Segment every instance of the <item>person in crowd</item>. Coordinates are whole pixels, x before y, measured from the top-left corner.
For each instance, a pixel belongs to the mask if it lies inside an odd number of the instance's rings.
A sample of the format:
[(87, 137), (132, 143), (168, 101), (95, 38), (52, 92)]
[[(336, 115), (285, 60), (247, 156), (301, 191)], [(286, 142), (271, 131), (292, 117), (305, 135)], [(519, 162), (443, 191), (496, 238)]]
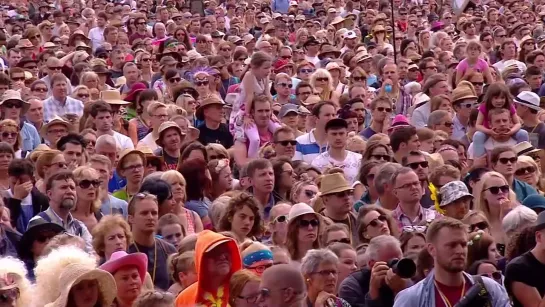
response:
[(261, 276), (266, 269), (274, 265), (274, 261), (273, 254), (269, 247), (259, 242), (247, 241), (240, 246), (243, 268), (250, 271), (259, 276)]
[[(472, 276), (464, 272), (466, 266), (468, 249), (467, 248), (468, 236), (466, 226), (460, 221), (445, 216), (444, 218), (435, 220), (429, 227), (426, 235), (428, 244), (428, 250), (434, 261), (434, 270), (428, 274), (426, 278), (410, 288), (405, 289), (397, 294), (393, 307), (412, 305), (427, 304), (435, 304), (437, 293), (440, 298), (445, 298), (445, 304), (454, 305), (461, 301), (464, 297), (463, 293), (469, 290), (473, 284), (477, 282), (484, 286), (489, 294), (488, 298), (491, 306), (509, 306), (509, 299), (504, 288), (493, 280), (486, 277), (480, 277), (478, 280)], [(456, 287), (458, 291), (452, 293), (460, 293), (448, 297), (444, 294), (448, 287)]]
[(404, 255), (408, 255), (411, 253), (418, 253), (426, 247), (425, 229), (428, 229), (424, 226), (409, 226), (404, 228), (402, 233), (399, 238), (402, 251)]
[(302, 180), (304, 181), (299, 181), (294, 184), (291, 191), (291, 198), (290, 198), (293, 203), (305, 203), (311, 206), (313, 198), (319, 194), (319, 189), (314, 181), (308, 180)]
[(0, 109), (3, 115), (3, 119), (7, 119), (15, 121), (16, 125), (21, 127), (20, 130), (22, 141), (20, 145), (22, 151), (29, 152), (36, 148), (41, 143), (41, 139), (35, 126), (20, 119), (27, 113), (30, 107), (30, 103), (21, 99), (21, 94), (15, 90), (8, 90), (4, 92), (0, 98)]
[(234, 273), (230, 281), (229, 290), (231, 297), (229, 302), (230, 306), (235, 307), (244, 307), (255, 306), (258, 300), (260, 294), (259, 289), (259, 284), (261, 280), (259, 276), (248, 270), (241, 270)]
[(333, 252), (339, 259), (337, 289), (337, 294), (341, 284), (344, 280), (358, 269), (357, 264), (357, 254), (355, 249), (349, 244), (341, 242), (336, 242), (326, 247)]
[(100, 197), (100, 182), (98, 172), (89, 166), (81, 166), (72, 171), (76, 185), (76, 204), (71, 213), (76, 219), (84, 223), (87, 228), (91, 231), (101, 218), (100, 208), (101, 204)]
[(288, 228), (286, 242), (286, 248), (287, 248), (292, 261), (300, 262), (308, 250), (321, 247), (319, 237), (321, 225), (321, 217), (309, 206), (303, 203), (299, 203), (294, 205), (293, 205), (289, 212), (288, 219)]
[(407, 157), (411, 151), (419, 151), (420, 144), (416, 130), (414, 127), (402, 127), (393, 131), (390, 136), (390, 141), (393, 152), (393, 161), (401, 164), (403, 159)]
[(91, 156), (88, 162), (88, 166), (97, 171), (99, 175), (100, 187), (99, 195), (101, 202), (100, 209), (101, 215), (106, 215), (119, 214), (126, 218), (128, 214), (127, 209), (127, 202), (115, 197), (109, 193), (108, 184), (113, 177), (112, 170), (112, 162), (107, 156), (95, 154)]
[[(502, 221), (502, 227), (507, 236), (510, 237), (514, 234), (519, 232), (520, 230), (529, 225), (534, 225), (537, 219), (537, 213), (529, 207), (523, 206), (517, 206), (506, 214)], [(534, 198), (538, 204), (540, 201)]]
[(361, 197), (354, 205), (354, 208), (357, 212), (362, 206), (374, 204), (378, 199), (378, 193), (375, 187), (374, 182), (375, 177), (377, 176), (378, 170), (384, 162), (375, 160), (369, 160), (362, 163), (359, 172), (359, 182), (364, 186), (365, 190)]
[(26, 277), (27, 271), (23, 262), (13, 257), (0, 257), (0, 269), (1, 267), (0, 276), (0, 293), (2, 294), (3, 302), (1, 302), (7, 306), (13, 306), (17, 307), (22, 306), (30, 306), (32, 299), (32, 287), (30, 282)]
[(117, 146), (123, 150), (134, 149), (134, 145), (129, 137), (118, 132), (114, 130), (114, 113), (112, 107), (108, 102), (100, 100), (101, 101), (94, 102), (89, 113), (96, 128), (98, 138), (102, 135), (109, 135), (113, 136), (116, 141)]
[(274, 197), (281, 200), (290, 200), (290, 192), (295, 182), (295, 178), (296, 176), (293, 169), (291, 161), (285, 157), (279, 157), (271, 161), (272, 163), (274, 174), (274, 182), (275, 184), (273, 194)]
[(369, 241), (375, 237), (382, 235), (391, 235), (395, 237), (399, 237), (397, 223), (387, 211), (381, 207), (374, 205), (367, 205), (360, 208), (358, 212), (358, 228), (357, 232), (360, 245), (361, 243), (369, 243)]
[(529, 91), (523, 91), (518, 94), (516, 99), (514, 99), (517, 114), (520, 118), (522, 124), (521, 129), (524, 129), (529, 135), (530, 141), (535, 145), (537, 140), (537, 148), (541, 149), (545, 149), (545, 139), (543, 136), (545, 132), (545, 123), (542, 122), (539, 117), (539, 112), (543, 110), (540, 106), (540, 99), (537, 94)]
[(186, 234), (186, 232), (182, 225), (180, 220), (175, 214), (171, 213), (166, 213), (159, 218), (158, 223), (157, 230), (158, 228), (157, 234), (163, 238), (166, 242), (172, 244), (178, 250), (179, 245)]
[(261, 211), (265, 219), (269, 218), (270, 210), (280, 199), (276, 198), (274, 192), (273, 194), (275, 183), (274, 170), (270, 161), (265, 159), (256, 159), (247, 164), (247, 177), (249, 178), (250, 188), (246, 190), (257, 199)]
[(256, 200), (248, 193), (243, 192), (232, 198), (229, 202), (223, 213), (218, 225), (216, 228), (220, 231), (231, 231), (235, 236), (240, 245), (248, 238), (257, 238), (261, 236), (262, 223), (259, 210), (259, 206)]
[(469, 211), (471, 201), (473, 200), (473, 195), (468, 192), (467, 186), (463, 182), (459, 181), (452, 181), (440, 188), (439, 193), (439, 210), (445, 216), (460, 220), (464, 218)]
[(116, 215), (110, 215), (104, 216), (92, 230), (93, 242), (92, 240), (94, 250), (100, 258), (100, 262), (103, 263), (109, 260), (113, 253), (120, 251), (126, 251), (128, 247), (132, 242), (132, 233), (129, 225), (121, 215), (114, 214)]
[(186, 193), (185, 208), (192, 211), (196, 212), (201, 219), (204, 229), (211, 229), (211, 221), (209, 213), (209, 208), (211, 204), (210, 200), (206, 196), (206, 194), (211, 187), (211, 177), (205, 161), (198, 159), (184, 162), (179, 166), (179, 171), (184, 178), (193, 178), (190, 180), (186, 181)]
[(497, 264), (501, 257), (496, 248), (496, 245), (492, 236), (482, 231), (471, 233), (469, 235), (468, 249), (467, 264), (468, 269), (472, 265), (477, 261), (482, 260), (487, 260)]
[(392, 177), (395, 172), (401, 168), (400, 164), (388, 162), (380, 166), (373, 182), (377, 191), (378, 198), (375, 204), (379, 206), (383, 207), (388, 210), (395, 210), (399, 203), (397, 196), (393, 193), (394, 187), (392, 183)]
[(69, 169), (73, 170), (79, 166), (84, 166), (86, 157), (84, 153), (85, 144), (82, 136), (73, 133), (69, 133), (68, 135), (62, 137), (58, 140), (56, 145), (57, 149), (63, 153), (65, 160), (69, 167)]
[(212, 160), (208, 163), (208, 169), (210, 173), (212, 181), (211, 189), (208, 194), (210, 200), (212, 201), (221, 195), (233, 188), (233, 181), (231, 168), (228, 159)]
[(40, 131), (40, 135), (45, 141), (45, 142), (50, 148), (55, 149), (57, 141), (63, 136), (67, 135), (70, 130), (72, 129), (72, 125), (67, 121), (59, 117), (55, 117), (41, 127)]
[(155, 143), (160, 147), (155, 150), (154, 155), (162, 157), (166, 165), (166, 169), (171, 170), (177, 169), (181, 152), (182, 145), (185, 138), (185, 135), (177, 124), (171, 121), (168, 121), (161, 124), (158, 129), (157, 136)]
[[(195, 264), (195, 253), (193, 249), (189, 251), (180, 251), (176, 254), (171, 255), (169, 258), (169, 270), (171, 277), (174, 282), (172, 286), (167, 291), (172, 294), (177, 296), (181, 291), (188, 287), (192, 284), (197, 281), (197, 276)], [(180, 245), (181, 247), (184, 245)]]
[(222, 122), (223, 118), (223, 111), (225, 103), (218, 97), (214, 96), (209, 98), (204, 99), (197, 108), (195, 115), (198, 120), (203, 121), (203, 124), (198, 127), (200, 132), (198, 140), (204, 145), (208, 145), (210, 143), (218, 143), (222, 145), (227, 149), (231, 148), (234, 144), (232, 136), (227, 125)]
[(321, 242), (322, 246), (327, 247), (331, 244), (338, 242), (342, 242), (350, 245), (350, 235), (348, 229), (345, 224), (334, 223), (325, 227), (321, 236)]
[(411, 151), (402, 161), (403, 165), (412, 169), (413, 169), (418, 176), (424, 190), (424, 193), (421, 200), (421, 205), (425, 208), (429, 208), (433, 206), (432, 195), (429, 185), (429, 164), (425, 156), (422, 152), (418, 151)]
[(508, 183), (511, 189), (515, 192), (517, 200), (521, 202), (528, 196), (533, 194), (537, 194), (537, 192), (533, 187), (526, 183), (515, 178), (515, 168), (517, 160), (517, 156), (513, 149), (509, 147), (499, 147), (494, 149), (492, 153), (490, 158), (492, 165), (492, 169), (497, 172), (504, 176)]
[(541, 179), (541, 170), (535, 160), (528, 156), (518, 156), (517, 161), (515, 172), (515, 179), (519, 180), (528, 184), (534, 188), (539, 194), (543, 194), (543, 189)]
[[(286, 241), (287, 236), (288, 216), (292, 205), (288, 203), (277, 203), (271, 210), (267, 227), (267, 231), (270, 232), (270, 238), (269, 236), (270, 243), (276, 246), (284, 246)], [(261, 240), (264, 242), (268, 242), (268, 240)]]
[(258, 304), (265, 307), (280, 306), (284, 305), (289, 306), (306, 306), (306, 287), (304, 279), (297, 267), (289, 264), (278, 264), (265, 271), (261, 278), (259, 290), (262, 294), (258, 297)]
[(522, 204), (526, 207), (531, 209), (538, 214), (545, 210), (545, 197), (539, 194), (535, 194), (528, 197), (524, 200)]
[(144, 168), (146, 164), (146, 156), (139, 150), (129, 150), (122, 151), (116, 165), (116, 172), (127, 181), (126, 186), (114, 192), (112, 196), (125, 201), (129, 201), (134, 195), (140, 191), (144, 176)]
[(327, 137), (325, 127), (328, 122), (336, 117), (335, 104), (329, 101), (324, 101), (316, 104), (312, 109), (312, 116), (315, 121), (315, 128), (311, 130), (311, 131), (296, 138), (297, 143), (295, 155), (293, 160), (302, 160), (310, 164), (320, 153), (326, 151)]
[(157, 150), (158, 146), (155, 141), (158, 137), (158, 133), (160, 125), (168, 120), (168, 111), (167, 105), (160, 102), (151, 102), (147, 108), (147, 112), (150, 116), (149, 127), (151, 132), (150, 132), (137, 143), (136, 148), (144, 145), (148, 147), (153, 151)]
[(148, 267), (148, 260), (146, 255), (140, 252), (128, 254), (124, 251), (118, 251), (113, 253), (108, 261), (107, 261), (99, 267), (100, 269), (110, 273), (114, 278), (117, 290), (115, 294), (114, 304), (117, 306), (131, 306), (144, 289), (144, 284)]
[(477, 260), (465, 271), (469, 274), (474, 275), (485, 276), (497, 282), (502, 286), (504, 278), (502, 272), (498, 268), (494, 261), (486, 260)]

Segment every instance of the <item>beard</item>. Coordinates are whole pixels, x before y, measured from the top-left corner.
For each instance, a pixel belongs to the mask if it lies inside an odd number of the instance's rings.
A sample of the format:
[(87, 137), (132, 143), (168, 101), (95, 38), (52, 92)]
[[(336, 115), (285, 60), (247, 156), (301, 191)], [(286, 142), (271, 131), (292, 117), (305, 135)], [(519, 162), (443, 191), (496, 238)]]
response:
[(75, 206), (75, 200), (71, 199), (64, 199), (60, 204), (60, 208), (65, 209), (69, 209), (69, 210), (74, 208)]
[(439, 263), (442, 268), (446, 271), (452, 273), (458, 273), (464, 271), (466, 265), (466, 261), (456, 261), (452, 260), (454, 261), (442, 262), (444, 263)]

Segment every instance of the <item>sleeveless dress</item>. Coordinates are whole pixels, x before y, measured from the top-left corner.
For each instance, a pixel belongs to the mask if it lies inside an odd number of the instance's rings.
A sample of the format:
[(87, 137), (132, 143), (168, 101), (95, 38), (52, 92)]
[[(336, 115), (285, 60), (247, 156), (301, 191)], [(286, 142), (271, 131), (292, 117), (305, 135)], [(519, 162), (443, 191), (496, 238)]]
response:
[[(240, 93), (239, 97), (233, 105), (233, 110), (230, 117), (229, 123), (230, 127), (230, 132), (235, 136), (235, 140), (240, 139), (244, 139), (245, 137), (244, 126), (243, 128), (245, 109), (246, 99), (248, 90), (244, 88), (244, 83), (242, 82), (239, 88)], [(252, 74), (251, 74), (254, 97), (261, 94), (265, 94), (265, 81), (258, 81), (256, 77)]]
[(137, 135), (138, 141), (142, 140), (150, 131), (150, 129), (143, 121), (139, 115), (137, 118), (136, 116), (137, 130)]

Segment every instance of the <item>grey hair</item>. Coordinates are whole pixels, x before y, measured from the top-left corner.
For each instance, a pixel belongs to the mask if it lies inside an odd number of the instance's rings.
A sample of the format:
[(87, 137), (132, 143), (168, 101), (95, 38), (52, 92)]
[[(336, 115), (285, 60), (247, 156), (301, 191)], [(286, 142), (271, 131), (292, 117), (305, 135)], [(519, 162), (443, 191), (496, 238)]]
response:
[(318, 271), (319, 265), (322, 263), (329, 263), (338, 264), (339, 260), (337, 256), (331, 250), (323, 248), (325, 249), (315, 249), (309, 250), (303, 258), (301, 264), (301, 272), (305, 277), (313, 273)]
[(96, 141), (95, 148), (100, 147), (105, 145), (108, 146), (115, 146), (117, 149), (117, 144), (115, 139), (113, 136), (105, 134), (98, 137)]
[(513, 233), (519, 230), (523, 227), (527, 225), (531, 225), (536, 223), (537, 217), (537, 213), (533, 210), (527, 207), (522, 205), (518, 205), (508, 213), (505, 216), (502, 221), (502, 226), (503, 230), (508, 236)]
[(430, 114), (428, 119), (427, 126), (431, 129), (437, 125), (441, 123), (442, 119), (450, 113), (444, 110), (435, 110)]
[(367, 261), (373, 260), (377, 261), (379, 257), (380, 250), (387, 246), (393, 246), (401, 250), (401, 245), (398, 239), (393, 236), (389, 235), (381, 235), (371, 239), (365, 253), (365, 257)]
[(402, 166), (396, 163), (387, 162), (381, 166), (377, 172), (377, 173), (374, 180), (375, 189), (376, 189), (379, 195), (383, 195), (385, 193), (385, 189), (384, 185), (390, 183), (393, 174)]
[(219, 225), (219, 222), (222, 216), (226, 210), (228, 204), (232, 197), (223, 195), (224, 196), (220, 196), (213, 201), (209, 208), (209, 215), (211, 219), (212, 225), (216, 226)]
[(411, 168), (407, 167), (402, 167), (398, 169), (397, 169), (391, 177), (391, 182), (389, 183), (393, 186), (394, 186), (396, 182), (399, 175), (408, 174), (406, 173), (414, 172)]

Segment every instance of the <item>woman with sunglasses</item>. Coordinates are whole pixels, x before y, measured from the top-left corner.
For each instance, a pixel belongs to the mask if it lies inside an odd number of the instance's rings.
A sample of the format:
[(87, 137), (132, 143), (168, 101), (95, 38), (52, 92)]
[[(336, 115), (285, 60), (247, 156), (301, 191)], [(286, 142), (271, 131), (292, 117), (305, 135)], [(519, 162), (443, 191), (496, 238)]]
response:
[(321, 99), (324, 100), (331, 101), (337, 105), (338, 105), (339, 101), (339, 94), (335, 92), (335, 88), (333, 86), (333, 79), (331, 75), (327, 70), (323, 69), (318, 69), (311, 75), (310, 79), (310, 83), (313, 88), (318, 92)]
[(321, 247), (319, 236), (321, 228), (320, 226), (322, 217), (313, 210), (309, 205), (302, 203), (296, 203), (290, 210), (288, 217), (288, 228), (286, 242), (286, 247), (288, 250), (291, 260), (295, 262), (300, 262), (310, 249), (316, 249)]
[(517, 202), (522, 202), (528, 195), (537, 194), (536, 189), (528, 184), (515, 178), (516, 163), (518, 159), (515, 150), (510, 147), (505, 146), (501, 147), (498, 147), (493, 150), (490, 158), (492, 169), (502, 175), (506, 180), (511, 190), (515, 193)]
[(469, 265), (466, 271), (469, 274), (476, 276), (476, 275), (490, 278), (494, 280), (501, 285), (503, 284), (504, 277), (502, 273), (498, 268), (496, 262), (486, 259), (481, 259), (483, 260), (478, 260)]
[(81, 101), (85, 104), (87, 104), (90, 100), (90, 92), (88, 87), (84, 85), (79, 85), (75, 87), (72, 93), (72, 98), (74, 98)]
[[(38, 179), (35, 186), (41, 192), (45, 194), (45, 183), (49, 177), (58, 172), (67, 169), (67, 164), (63, 154), (57, 150), (47, 150), (40, 154), (36, 161), (36, 172)], [(0, 162), (0, 167), (2, 164)]]
[(35, 80), (30, 86), (30, 91), (32, 95), (42, 100), (44, 100), (47, 98), (48, 88), (45, 82), (41, 80)]
[(161, 179), (166, 181), (170, 186), (175, 204), (173, 211), (173, 213), (177, 215), (188, 235), (190, 234), (197, 233), (203, 230), (203, 225), (197, 213), (184, 207), (186, 200), (186, 181), (182, 174), (175, 170), (170, 170), (165, 172), (161, 175)]
[(399, 235), (397, 224), (388, 212), (384, 209), (375, 205), (366, 205), (359, 209), (357, 221), (358, 221), (358, 233), (359, 243), (368, 243), (373, 238), (382, 235), (391, 235), (395, 237)]
[(257, 305), (258, 300), (260, 292), (259, 291), (260, 277), (253, 272), (247, 269), (243, 269), (238, 271), (233, 274), (230, 280), (229, 291), (230, 295), (229, 300), (229, 305), (232, 307), (252, 307)]
[(541, 171), (534, 159), (528, 156), (518, 156), (517, 161), (515, 173), (515, 179), (519, 180), (528, 184), (537, 190), (539, 194), (543, 195), (543, 184), (541, 178)]
[(4, 142), (10, 145), (15, 153), (14, 158), (22, 158), (23, 153), (21, 149), (22, 141), (20, 134), (20, 130), (18, 126), (15, 121), (9, 119), (5, 119), (0, 122), (0, 142)]
[(381, 160), (362, 160), (364, 161), (360, 168), (359, 173), (359, 177), (358, 181), (365, 187), (365, 191), (361, 198), (354, 204), (354, 208), (357, 212), (363, 206), (375, 204), (378, 199), (378, 193), (374, 184), (373, 183), (378, 170), (385, 162)]
[(197, 91), (199, 95), (198, 96), (200, 100), (202, 100), (211, 96), (211, 93), (209, 85), (211, 77), (211, 75), (209, 71), (198, 71), (194, 73), (193, 78), (193, 82)]
[(361, 160), (364, 161), (374, 160), (379, 161), (390, 162), (392, 158), (393, 154), (389, 146), (384, 145), (378, 142), (373, 142), (369, 141), (367, 144), (366, 149)]
[(165, 102), (171, 103), (175, 102), (173, 100), (174, 95), (173, 91), (174, 89), (182, 80), (178, 71), (174, 69), (167, 69), (164, 73), (163, 78), (165, 86), (166, 87), (162, 87), (162, 90), (161, 95), (162, 95)]
[(254, 197), (247, 193), (243, 192), (230, 200), (219, 222), (218, 229), (220, 231), (229, 231), (233, 233), (240, 245), (247, 239), (258, 238), (261, 236), (261, 230), (262, 224), (259, 205)]
[(100, 181), (98, 172), (94, 169), (88, 166), (80, 166), (73, 171), (74, 179), (76, 183), (76, 190), (77, 200), (75, 208), (71, 211), (73, 217), (84, 223), (87, 228), (91, 231), (95, 227), (102, 217), (102, 213), (100, 213), (101, 199)]
[(343, 299), (336, 296), (339, 282), (339, 259), (330, 249), (313, 249), (306, 254), (302, 260), (301, 267), (301, 272), (306, 282), (307, 290), (306, 306), (330, 306), (329, 301), (333, 300), (333, 306), (338, 306), (347, 307), (351, 305)]
[(493, 171), (484, 174), (473, 190), (474, 200), (474, 209), (483, 212), (488, 220), (491, 234), (497, 244), (501, 254), (503, 254), (507, 240), (506, 235), (502, 227), (502, 221), (506, 214), (513, 208), (519, 204), (516, 199), (516, 195), (511, 189), (506, 178), (499, 173)]
[(311, 206), (313, 200), (319, 192), (319, 190), (315, 182), (310, 180), (302, 180), (304, 181), (299, 181), (293, 184), (291, 191), (291, 199), (293, 203), (304, 203)]
[(274, 181), (274, 185), (273, 198), (280, 200), (284, 200), (286, 201), (290, 199), (290, 192), (292, 188), (295, 183), (295, 174), (290, 160), (286, 158), (281, 157), (275, 159), (271, 161), (272, 163), (275, 180)]
[(321, 242), (322, 246), (327, 247), (332, 244), (340, 242), (340, 243), (351, 244), (349, 229), (346, 225), (338, 223), (332, 223), (334, 224), (327, 225), (321, 235)]
[(175, 102), (177, 106), (179, 106), (183, 108), (186, 112), (186, 117), (191, 123), (195, 123), (197, 120), (195, 114), (198, 104), (196, 100), (191, 94), (187, 93), (183, 93), (177, 97)]
[(147, 82), (150, 83), (152, 82), (154, 73), (152, 67), (152, 57), (150, 52), (144, 51), (136, 56), (136, 63), (137, 63), (140, 70), (142, 80)]
[(208, 168), (210, 172), (212, 180), (212, 187), (208, 194), (209, 200), (213, 201), (218, 197), (227, 191), (232, 190), (233, 186), (233, 179), (230, 164), (228, 159), (216, 159), (208, 161)]

